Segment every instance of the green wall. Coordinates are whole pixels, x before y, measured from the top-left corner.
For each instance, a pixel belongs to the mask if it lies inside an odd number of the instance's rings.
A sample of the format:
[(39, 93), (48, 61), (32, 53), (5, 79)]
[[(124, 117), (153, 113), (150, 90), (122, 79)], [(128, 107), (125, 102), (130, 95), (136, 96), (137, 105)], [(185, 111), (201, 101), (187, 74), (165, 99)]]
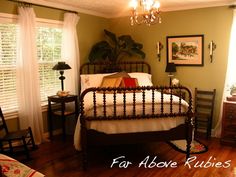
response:
[[(209, 90), (215, 88), (217, 89), (215, 114), (213, 123), (215, 126), (217, 119), (218, 121), (221, 100), (225, 77), (227, 64), (228, 50), (233, 11), (226, 6), (222, 7), (206, 8), (190, 10), (167, 12), (162, 12), (162, 23), (151, 26), (142, 25), (136, 26), (130, 26), (128, 17), (117, 18), (110, 20), (110, 29), (117, 34), (131, 34), (134, 39), (144, 45), (144, 50), (146, 53), (146, 61), (151, 64), (152, 68), (153, 79), (155, 84), (164, 85), (162, 84), (168, 85), (168, 77), (166, 72), (165, 74), (166, 60), (166, 36), (186, 35), (203, 34), (204, 36), (204, 66), (202, 67), (178, 66), (175, 75), (175, 77), (179, 79), (181, 84), (191, 88), (194, 94), (194, 88), (205, 89)], [(210, 61), (208, 45), (211, 40), (212, 40), (216, 43), (217, 47), (214, 53), (214, 58), (212, 64)], [(156, 42), (160, 41), (164, 46), (161, 55), (161, 60), (160, 63), (156, 57)]]

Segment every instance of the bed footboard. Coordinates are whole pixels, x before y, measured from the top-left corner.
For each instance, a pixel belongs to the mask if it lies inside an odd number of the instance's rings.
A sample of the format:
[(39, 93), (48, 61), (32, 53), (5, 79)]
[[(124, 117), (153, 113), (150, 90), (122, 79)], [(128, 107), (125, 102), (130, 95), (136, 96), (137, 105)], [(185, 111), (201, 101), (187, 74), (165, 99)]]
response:
[[(155, 86), (146, 86), (148, 87), (126, 88), (90, 88), (85, 90), (80, 97), (80, 112), (81, 134), (81, 140), (83, 159), (83, 167), (86, 168), (87, 164), (87, 149), (88, 145), (96, 144), (106, 144), (123, 141), (121, 143), (130, 142), (135, 142), (158, 141), (166, 141), (180, 139), (186, 139), (187, 143), (186, 150), (186, 158), (189, 158), (190, 154), (191, 142), (193, 126), (192, 96), (191, 92), (188, 88), (181, 86), (177, 87)], [(108, 134), (104, 133), (100, 133), (94, 130), (90, 130), (86, 125), (89, 121), (101, 121), (124, 120), (150, 119), (167, 118), (171, 117), (173, 118), (178, 117), (185, 117), (185, 123), (169, 130), (163, 131), (140, 132), (134, 133)], [(181, 95), (185, 92), (186, 100), (181, 99)], [(173, 93), (179, 92), (180, 97), (176, 97)], [(88, 100), (90, 100), (91, 104), (90, 106), (86, 105)], [(168, 107), (166, 108), (167, 103)]]

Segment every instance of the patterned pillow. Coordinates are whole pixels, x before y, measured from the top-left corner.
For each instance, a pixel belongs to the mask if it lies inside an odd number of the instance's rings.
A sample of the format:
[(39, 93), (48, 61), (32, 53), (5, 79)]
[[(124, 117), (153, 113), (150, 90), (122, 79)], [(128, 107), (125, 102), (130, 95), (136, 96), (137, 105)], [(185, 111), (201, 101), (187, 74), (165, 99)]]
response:
[(122, 77), (117, 77), (119, 78), (113, 77), (104, 77), (102, 83), (100, 87), (119, 87), (121, 83), (122, 79)]
[(117, 73), (105, 76), (105, 78), (104, 76), (101, 84), (100, 87), (119, 87), (121, 83), (123, 77), (128, 78), (129, 78), (131, 77), (127, 74), (129, 73), (124, 72), (121, 72)]

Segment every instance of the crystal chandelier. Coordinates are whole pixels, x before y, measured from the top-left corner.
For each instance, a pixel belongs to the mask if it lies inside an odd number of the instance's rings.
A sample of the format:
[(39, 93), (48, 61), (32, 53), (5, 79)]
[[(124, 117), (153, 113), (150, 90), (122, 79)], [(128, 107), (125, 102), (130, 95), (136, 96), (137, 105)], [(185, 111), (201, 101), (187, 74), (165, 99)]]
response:
[(149, 26), (157, 23), (161, 23), (160, 11), (159, 9), (160, 5), (159, 1), (155, 0), (131, 0), (130, 5), (132, 7), (130, 20), (130, 24), (133, 25), (138, 24), (136, 25), (145, 24)]

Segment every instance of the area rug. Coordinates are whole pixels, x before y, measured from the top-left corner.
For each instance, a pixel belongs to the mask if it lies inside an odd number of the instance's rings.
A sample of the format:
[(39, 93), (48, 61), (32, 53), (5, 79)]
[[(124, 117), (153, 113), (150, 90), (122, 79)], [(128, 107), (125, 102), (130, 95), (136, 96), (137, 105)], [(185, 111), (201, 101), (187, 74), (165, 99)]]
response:
[[(197, 154), (206, 152), (208, 150), (207, 146), (197, 140), (193, 140), (191, 144), (190, 154)], [(182, 153), (186, 153), (186, 140), (174, 140), (176, 141), (172, 141), (167, 144), (169, 144), (176, 150), (182, 152)]]

